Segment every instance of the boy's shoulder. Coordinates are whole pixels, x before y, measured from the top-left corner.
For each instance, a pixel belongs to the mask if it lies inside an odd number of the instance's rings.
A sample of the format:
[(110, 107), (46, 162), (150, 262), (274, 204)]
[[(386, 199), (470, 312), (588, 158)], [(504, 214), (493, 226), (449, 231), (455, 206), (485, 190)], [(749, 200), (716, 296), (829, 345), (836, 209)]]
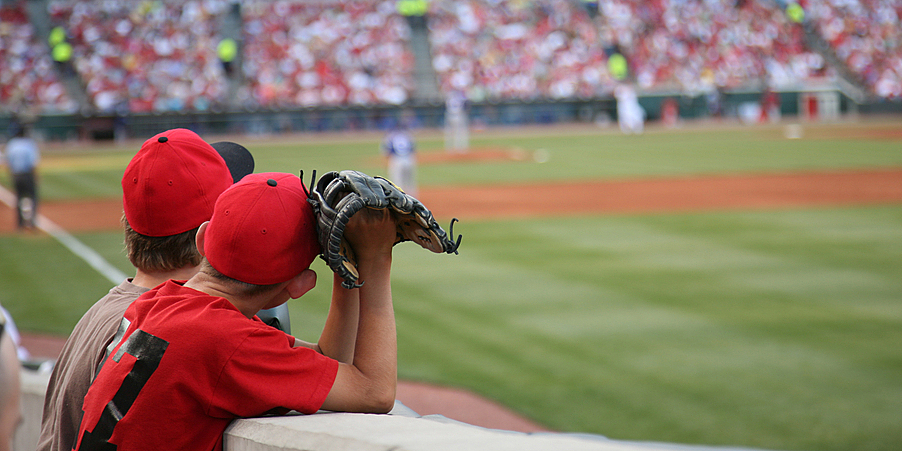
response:
[(181, 282), (169, 281), (144, 294), (129, 307), (130, 313), (126, 316), (138, 323), (140, 328), (150, 333), (157, 332), (175, 338), (202, 341), (212, 341), (221, 345), (224, 340), (244, 340), (247, 336), (265, 334), (271, 330), (284, 334), (259, 320), (247, 318), (228, 299), (212, 295), (183, 286)]

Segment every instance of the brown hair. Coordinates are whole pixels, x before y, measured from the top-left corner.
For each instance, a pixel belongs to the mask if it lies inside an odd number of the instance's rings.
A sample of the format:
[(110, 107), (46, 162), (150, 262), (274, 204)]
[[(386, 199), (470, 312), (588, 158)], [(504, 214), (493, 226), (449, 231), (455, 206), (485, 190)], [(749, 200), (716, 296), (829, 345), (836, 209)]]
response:
[(171, 271), (187, 266), (197, 266), (201, 261), (202, 257), (196, 247), (195, 239), (198, 228), (194, 228), (188, 231), (179, 234), (162, 237), (153, 237), (140, 234), (132, 229), (124, 215), (121, 220), (125, 230), (125, 247), (129, 260), (136, 268), (146, 271)]

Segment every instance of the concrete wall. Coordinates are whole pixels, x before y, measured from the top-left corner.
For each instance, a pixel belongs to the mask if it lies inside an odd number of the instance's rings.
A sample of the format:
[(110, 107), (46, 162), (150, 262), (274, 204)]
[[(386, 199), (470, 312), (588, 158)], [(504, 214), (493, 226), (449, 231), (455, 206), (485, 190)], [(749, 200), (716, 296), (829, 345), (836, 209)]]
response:
[[(459, 422), (437, 415), (421, 416), (399, 402), (389, 415), (377, 415), (323, 412), (309, 416), (299, 414), (238, 420), (234, 421), (225, 432), (224, 451), (403, 451), (506, 451), (539, 451), (556, 450), (579, 451), (724, 451), (728, 449), (668, 444), (614, 441), (597, 435), (550, 433), (524, 433), (483, 428)], [(22, 376), (22, 406), (23, 420), (16, 432), (13, 451), (33, 451), (39, 435), (44, 393), (50, 376), (23, 369)]]
[(12, 451), (34, 451), (40, 431), (41, 419), (43, 408), (43, 401), (49, 379), (49, 374), (42, 374), (25, 369), (21, 371), (22, 396), (21, 405), (22, 420), (15, 433)]

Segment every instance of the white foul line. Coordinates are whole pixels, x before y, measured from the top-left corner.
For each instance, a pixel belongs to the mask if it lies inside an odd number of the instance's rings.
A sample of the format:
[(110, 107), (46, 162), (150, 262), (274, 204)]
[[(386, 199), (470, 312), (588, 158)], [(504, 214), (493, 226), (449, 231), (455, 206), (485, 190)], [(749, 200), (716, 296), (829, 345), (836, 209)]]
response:
[[(61, 227), (43, 215), (38, 214), (36, 224), (39, 229), (49, 234), (105, 277), (113, 284), (118, 284), (125, 280), (128, 276), (123, 273), (104, 259), (101, 255), (74, 237)], [(0, 186), (0, 201), (15, 210), (16, 199), (14, 194)]]

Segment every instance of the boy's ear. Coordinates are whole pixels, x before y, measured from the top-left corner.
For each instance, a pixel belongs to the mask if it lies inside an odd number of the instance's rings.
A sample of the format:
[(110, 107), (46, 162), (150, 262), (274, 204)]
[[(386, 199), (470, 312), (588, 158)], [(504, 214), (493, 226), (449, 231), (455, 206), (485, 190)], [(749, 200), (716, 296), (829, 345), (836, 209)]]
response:
[(201, 256), (205, 256), (204, 249), (205, 232), (208, 225), (210, 221), (206, 221), (200, 225), (196, 234), (196, 246), (198, 251)]
[(306, 269), (290, 280), (286, 288), (291, 298), (296, 299), (302, 296), (316, 286), (317, 274), (312, 270)]

